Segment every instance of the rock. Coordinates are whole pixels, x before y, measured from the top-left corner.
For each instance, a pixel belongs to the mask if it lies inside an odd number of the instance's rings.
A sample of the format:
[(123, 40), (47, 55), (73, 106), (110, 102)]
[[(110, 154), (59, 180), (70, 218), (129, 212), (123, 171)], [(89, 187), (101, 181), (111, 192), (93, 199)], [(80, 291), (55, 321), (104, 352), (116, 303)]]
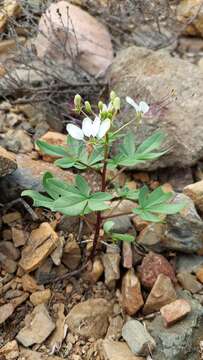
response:
[(32, 152), (33, 148), (33, 144), (31, 138), (23, 129), (19, 129), (15, 130), (10, 129), (7, 133), (4, 139), (5, 143), (5, 147), (8, 148), (6, 149), (15, 153), (24, 153), (26, 154)]
[(14, 340), (7, 343), (2, 348), (1, 346), (0, 353), (0, 357), (6, 360), (15, 360), (19, 358), (19, 350), (18, 345), (16, 340)]
[(113, 252), (111, 253), (107, 253), (103, 254), (102, 258), (102, 262), (104, 267), (105, 283), (108, 288), (111, 289), (115, 288), (116, 282), (116, 280), (120, 279), (120, 260), (121, 258), (119, 253), (115, 253)]
[(10, 153), (6, 150), (4, 148), (0, 147), (0, 175), (1, 177), (7, 175), (11, 174), (12, 173), (17, 169), (17, 165), (16, 160), (14, 155)]
[(173, 203), (177, 203), (181, 202), (185, 204), (185, 207), (178, 214), (172, 215), (168, 215), (165, 220), (165, 224), (152, 224), (147, 226), (141, 233), (138, 238), (138, 243), (142, 245), (147, 246), (151, 249), (156, 251), (171, 250), (179, 251), (189, 253), (194, 253), (202, 249), (202, 242), (203, 222), (196, 210), (193, 201), (187, 196), (183, 194), (177, 194), (173, 200)]
[(19, 17), (22, 13), (22, 7), (19, 1), (17, 0), (4, 0), (4, 4), (3, 8), (6, 13), (7, 13), (8, 17)]
[(96, 339), (104, 337), (107, 331), (109, 322), (108, 323), (108, 318), (111, 313), (111, 305), (107, 300), (100, 298), (95, 299), (90, 299), (84, 302), (82, 302), (74, 306), (67, 316), (66, 322), (71, 331), (72, 332), (87, 338), (92, 337)]
[(39, 286), (34, 278), (28, 274), (24, 274), (26, 275), (23, 275), (21, 279), (23, 290), (27, 292), (33, 293), (37, 291), (38, 290), (40, 290), (40, 286)]
[(203, 258), (202, 256), (194, 255), (189, 255), (181, 254), (177, 257), (177, 261), (176, 266), (177, 272), (182, 272), (186, 270), (186, 268), (189, 273), (194, 272), (195, 273), (202, 265), (203, 267)]
[(52, 252), (56, 248), (58, 244), (58, 236), (56, 233), (48, 223), (42, 223), (40, 227), (32, 232), (27, 246), (23, 249), (22, 254), (21, 260), (20, 260), (19, 264), (26, 272), (30, 272), (38, 268), (42, 263)]
[(5, 255), (2, 253), (0, 253), (0, 266), (7, 272), (11, 274), (15, 273), (15, 272), (17, 268), (17, 263), (13, 260), (9, 258)]
[(14, 227), (12, 227), (12, 239), (16, 248), (21, 246), (25, 245), (27, 238), (27, 233), (24, 232), (22, 228)]
[(184, 193), (192, 199), (195, 204), (199, 209), (201, 211), (203, 211), (203, 180), (202, 180), (195, 183), (189, 185), (184, 188)]
[(30, 315), (26, 316), (25, 322), (25, 326), (21, 329), (16, 338), (23, 346), (28, 347), (34, 344), (39, 344), (43, 343), (52, 332), (55, 328), (55, 324), (54, 323), (50, 317), (48, 312), (44, 304), (39, 304), (41, 305), (36, 306), (33, 311)]
[(124, 325), (124, 321), (122, 317), (119, 315), (116, 316), (110, 319), (110, 322), (108, 330), (105, 338), (108, 339), (115, 340), (119, 340), (121, 338), (123, 325)]
[(61, 360), (61, 357), (50, 355), (52, 356), (48, 356), (46, 353), (42, 352), (33, 351), (22, 347), (20, 349), (20, 360), (22, 359), (23, 360)]
[(42, 180), (43, 174), (47, 171), (51, 172), (55, 176), (62, 180), (69, 181), (71, 184), (74, 180), (74, 176), (71, 172), (65, 171), (57, 167), (50, 163), (45, 162), (41, 160), (33, 160), (30, 155), (21, 154), (16, 155), (17, 160), (18, 168), (13, 174), (6, 177), (0, 180), (0, 186), (2, 190), (2, 193), (0, 197), (0, 200), (4, 202), (13, 200), (21, 196), (22, 191), (26, 189), (30, 189), (38, 191), (43, 192)]
[(157, 279), (147, 299), (143, 310), (144, 314), (149, 314), (153, 312), (159, 311), (161, 307), (172, 302), (172, 301), (176, 300), (176, 292), (172, 283), (169, 277), (164, 275), (165, 274), (160, 274), (157, 278)]
[(63, 253), (63, 249), (65, 240), (63, 236), (59, 237), (59, 243), (56, 249), (52, 252), (51, 257), (52, 260), (55, 265), (58, 266), (61, 264), (61, 261)]
[(0, 252), (10, 259), (13, 260), (18, 260), (20, 256), (20, 251), (17, 249), (15, 247), (12, 242), (8, 241), (0, 241)]
[(162, 184), (167, 183), (169, 183), (172, 187), (175, 192), (183, 192), (183, 190), (185, 187), (193, 182), (193, 173), (191, 168), (187, 167), (188, 168), (175, 168), (165, 169), (165, 171), (164, 172), (160, 170), (160, 172), (158, 175), (159, 180)]
[[(48, 131), (47, 133), (43, 135), (40, 139), (48, 144), (60, 146), (67, 146), (67, 135), (62, 134), (58, 132)], [(59, 157), (43, 154), (37, 145), (36, 144), (36, 149), (42, 157), (43, 160), (45, 161), (52, 162), (58, 158)]]
[[(65, 1), (60, 1), (56, 4), (52, 4), (47, 10), (40, 20), (38, 36), (35, 44), (38, 56), (41, 58), (49, 56), (60, 64), (64, 59), (69, 66), (70, 67), (77, 64), (81, 68), (92, 75), (99, 75), (103, 74), (111, 63), (113, 58), (113, 51), (110, 36), (106, 28), (93, 17), (78, 7), (70, 4)], [(64, 43), (65, 47), (59, 51), (57, 46), (59, 39)]]
[(203, 20), (203, 15), (202, 4), (201, 0), (185, 0), (180, 2), (180, 3), (177, 7), (177, 14), (178, 20), (182, 22), (184, 25), (184, 31), (190, 35), (191, 35), (203, 36), (203, 24), (202, 26)]
[[(137, 129), (132, 122), (131, 129), (134, 132), (136, 145), (140, 144), (150, 135), (159, 128), (168, 135), (163, 147), (170, 150), (167, 155), (161, 157), (157, 160), (152, 162), (147, 162), (135, 167), (147, 170), (154, 170), (159, 168), (172, 167), (183, 168), (195, 164), (203, 155), (203, 135), (201, 129), (203, 110), (201, 101), (203, 93), (203, 74), (196, 65), (190, 63), (176, 57), (172, 57), (165, 51), (152, 51), (148, 49), (133, 46), (121, 51), (113, 62), (109, 76), (109, 85), (122, 99), (128, 95), (137, 101), (143, 100), (148, 102), (151, 106), (150, 116)], [(126, 107), (121, 111), (118, 125), (123, 125), (134, 118), (134, 109), (126, 104)], [(164, 108), (160, 103), (162, 103), (163, 93), (167, 94), (174, 89), (177, 96), (176, 100), (170, 101)], [(191, 138), (191, 131), (193, 135)]]
[(51, 258), (49, 256), (36, 271), (35, 273), (35, 277), (38, 283), (41, 284), (46, 284), (47, 280), (51, 281), (50, 280), (53, 275), (52, 269), (53, 267), (53, 262)]
[(69, 269), (74, 270), (79, 266), (81, 259), (81, 251), (79, 246), (77, 242), (76, 241), (75, 237), (71, 235), (68, 239), (64, 247), (62, 259), (62, 263), (69, 268)]
[(201, 267), (201, 268), (197, 270), (196, 275), (197, 279), (203, 284), (203, 267)]
[(51, 290), (49, 289), (45, 289), (47, 290), (37, 291), (35, 292), (30, 295), (30, 299), (31, 303), (35, 306), (41, 304), (47, 303), (50, 300), (51, 296)]
[(14, 307), (14, 309), (21, 305), (23, 303), (28, 299), (29, 295), (28, 293), (23, 293), (22, 295), (15, 298), (10, 301)]
[(56, 327), (54, 331), (49, 339), (49, 347), (52, 352), (54, 350), (52, 349), (57, 349), (58, 352), (61, 347), (62, 343), (66, 336), (67, 330), (68, 329), (66, 323), (65, 325), (65, 320), (66, 318), (64, 314), (64, 304), (60, 303), (53, 305), (53, 310), (55, 314), (56, 323)]
[(149, 252), (144, 258), (140, 267), (139, 268), (141, 283), (147, 288), (152, 288), (157, 279), (160, 274), (163, 274), (169, 277), (174, 284), (176, 281), (175, 275), (174, 271), (172, 267), (165, 257), (159, 254), (156, 254), (152, 252)]
[(21, 223), (22, 217), (20, 213), (16, 211), (16, 212), (9, 213), (5, 214), (2, 218), (3, 222), (4, 223), (8, 225), (11, 225), (13, 223), (18, 222), (20, 221)]
[(192, 299), (190, 295), (184, 291), (179, 292), (179, 296), (189, 302), (193, 310), (183, 319), (175, 324), (171, 327), (167, 328), (164, 325), (163, 319), (161, 315), (156, 316), (153, 320), (145, 321), (145, 324), (155, 340), (157, 345), (156, 349), (153, 355), (156, 360), (170, 360), (181, 359), (194, 360), (197, 355), (197, 348), (195, 344), (199, 343), (199, 339), (200, 339), (202, 335), (203, 317), (203, 312), (202, 307), (197, 300)]
[(122, 359), (129, 360), (142, 360), (143, 358), (135, 356), (131, 351), (127, 345), (127, 344), (121, 342), (109, 340), (110, 339), (106, 339), (102, 341), (100, 352), (103, 359), (104, 357), (104, 360), (124, 360)]
[[(135, 231), (131, 223), (131, 216), (127, 215), (123, 215), (121, 216), (115, 217), (112, 219), (114, 223), (112, 229), (114, 232), (123, 233), (125, 234), (126, 233), (130, 230)], [(112, 208), (116, 207), (115, 211), (111, 209), (104, 212), (105, 216), (109, 215), (110, 212), (112, 216), (113, 215), (120, 213), (128, 212), (132, 212), (132, 210), (135, 206), (135, 203), (132, 201), (128, 200), (124, 200), (120, 203), (121, 202), (117, 201), (112, 202)]]
[(12, 303), (8, 303), (6, 304), (5, 304), (1, 306), (0, 307), (0, 324), (3, 324), (13, 313), (15, 309)]
[(136, 314), (143, 305), (144, 303), (141, 291), (141, 288), (139, 280), (135, 274), (134, 269), (132, 269), (127, 272), (123, 278), (122, 283), (122, 305), (123, 309), (128, 315), (132, 315)]
[(137, 355), (141, 355), (146, 356), (150, 354), (154, 349), (156, 345), (155, 341), (154, 340), (147, 330), (142, 324), (142, 323), (136, 320), (130, 320), (128, 321), (127, 321), (122, 330), (122, 335), (124, 339), (127, 343), (132, 352)]
[(132, 247), (131, 243), (127, 242), (128, 241), (123, 241), (122, 244), (122, 259), (123, 267), (129, 269), (131, 269), (133, 265), (133, 254)]
[(202, 289), (203, 288), (201, 283), (197, 281), (195, 276), (186, 271), (184, 272), (178, 273), (177, 276), (178, 281), (179, 281), (183, 288), (189, 291), (193, 294), (194, 294), (201, 291)]
[(104, 270), (103, 264), (100, 258), (98, 257), (94, 259), (90, 272), (87, 268), (87, 270), (83, 276), (84, 280), (85, 280), (93, 284), (97, 282), (101, 276), (103, 274)]
[(165, 323), (166, 326), (170, 326), (172, 325), (186, 316), (191, 311), (191, 307), (189, 303), (184, 299), (179, 299), (175, 301), (162, 307), (160, 310), (161, 314), (164, 319)]

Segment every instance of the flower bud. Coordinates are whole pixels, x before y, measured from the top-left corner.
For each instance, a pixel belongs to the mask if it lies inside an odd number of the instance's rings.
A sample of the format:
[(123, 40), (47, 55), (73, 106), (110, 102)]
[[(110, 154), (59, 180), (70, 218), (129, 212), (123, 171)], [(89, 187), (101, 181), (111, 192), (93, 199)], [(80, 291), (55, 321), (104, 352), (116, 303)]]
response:
[(74, 104), (76, 109), (80, 109), (81, 107), (82, 98), (81, 97), (78, 93), (76, 96), (75, 94), (74, 100)]
[(117, 112), (118, 111), (120, 110), (120, 104), (121, 106), (120, 102), (120, 98), (118, 97), (116, 97), (113, 101), (113, 106)]
[(91, 105), (89, 101), (85, 101), (85, 109), (87, 113), (91, 113), (92, 112)]
[(99, 101), (98, 106), (98, 108), (101, 112), (103, 108), (103, 104), (104, 105), (102, 101)]
[(113, 91), (111, 91), (110, 94), (110, 100), (113, 101), (114, 101), (114, 100), (116, 97), (116, 93)]

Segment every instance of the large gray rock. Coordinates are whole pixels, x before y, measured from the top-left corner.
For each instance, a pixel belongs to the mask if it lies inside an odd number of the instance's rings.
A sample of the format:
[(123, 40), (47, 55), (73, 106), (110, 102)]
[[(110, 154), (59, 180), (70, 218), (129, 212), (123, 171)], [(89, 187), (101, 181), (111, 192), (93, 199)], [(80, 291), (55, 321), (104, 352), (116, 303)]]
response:
[(163, 320), (160, 315), (156, 316), (152, 322), (146, 321), (145, 323), (148, 329), (155, 340), (157, 345), (155, 353), (153, 355), (153, 360), (181, 360), (185, 359), (190, 360), (194, 360), (198, 359), (198, 339), (202, 336), (203, 316), (203, 308), (197, 300), (192, 299), (187, 292), (181, 290), (181, 297), (189, 301), (192, 308), (191, 313), (185, 318), (176, 324), (168, 328), (165, 328)]
[[(109, 76), (110, 88), (114, 89), (123, 100), (127, 95), (138, 101), (142, 100), (147, 101), (151, 106), (151, 113), (157, 114), (144, 119), (138, 130), (133, 122), (131, 129), (135, 134), (135, 140), (138, 145), (147, 137), (160, 128), (168, 135), (165, 147), (170, 149), (169, 153), (158, 160), (154, 162), (148, 162), (140, 167), (150, 170), (169, 166), (178, 167), (182, 167), (194, 164), (199, 159), (203, 156), (203, 133), (202, 129), (203, 107), (202, 99), (203, 95), (203, 73), (199, 70), (197, 66), (183, 60), (172, 57), (165, 51), (159, 51), (155, 52), (147, 49), (134, 46), (122, 51), (113, 62)], [(130, 120), (135, 116), (133, 108), (126, 104), (120, 115), (120, 125)], [(157, 113), (156, 111), (159, 105), (154, 103), (160, 102), (165, 96), (169, 95), (173, 90), (177, 96), (175, 99), (168, 99), (168, 105), (164, 107)]]

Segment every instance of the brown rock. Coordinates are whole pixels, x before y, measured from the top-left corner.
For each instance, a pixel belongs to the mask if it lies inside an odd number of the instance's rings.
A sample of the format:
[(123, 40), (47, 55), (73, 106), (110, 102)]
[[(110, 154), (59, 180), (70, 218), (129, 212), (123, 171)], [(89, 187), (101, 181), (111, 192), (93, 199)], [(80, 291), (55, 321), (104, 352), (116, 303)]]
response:
[(60, 303), (53, 305), (53, 310), (55, 314), (56, 323), (56, 327), (49, 340), (49, 347), (51, 350), (55, 349), (59, 350), (62, 344), (62, 343), (66, 336), (67, 330), (67, 325), (65, 324), (65, 320), (66, 318), (64, 314), (64, 308), (65, 310), (64, 304)]
[(55, 265), (57, 266), (61, 265), (61, 261), (63, 253), (63, 249), (65, 241), (64, 237), (62, 236), (60, 236), (59, 239), (59, 243), (56, 249), (52, 252), (51, 257), (52, 260)]
[(12, 240), (12, 234), (11, 229), (4, 229), (2, 232), (3, 240), (5, 241)]
[[(49, 131), (39, 139), (51, 145), (63, 146), (67, 146), (67, 135), (62, 134), (57, 132)], [(41, 154), (44, 161), (52, 162), (58, 158), (59, 157), (43, 154), (37, 145), (36, 146), (36, 150)], [(67, 149), (68, 151), (68, 148)]]
[(11, 225), (13, 223), (18, 222), (22, 220), (22, 217), (20, 213), (16, 211), (16, 212), (9, 213), (5, 214), (2, 218), (3, 222), (4, 223), (8, 225)]
[(127, 272), (123, 278), (122, 283), (122, 306), (124, 311), (129, 315), (133, 315), (137, 313), (139, 309), (143, 306), (144, 303), (141, 291), (141, 288), (139, 280), (135, 274), (134, 270), (132, 269)]
[(190, 185), (189, 185), (184, 188), (184, 193), (190, 197), (194, 202), (197, 207), (198, 207), (200, 211), (203, 211), (203, 180), (202, 180)]
[(21, 290), (16, 289), (16, 290), (11, 289), (9, 290), (8, 290), (4, 296), (4, 298), (6, 301), (9, 300), (13, 299), (17, 297), (21, 297), (19, 296), (23, 295), (23, 291)]
[(39, 344), (43, 343), (46, 339), (52, 332), (55, 328), (55, 325), (50, 317), (48, 312), (44, 304), (39, 304), (41, 305), (36, 306), (31, 314), (26, 317), (25, 322), (25, 326), (21, 329), (16, 338), (23, 346), (28, 347), (34, 344)]
[(45, 353), (43, 352), (39, 352), (23, 348), (24, 347), (20, 347), (20, 356), (19, 360), (60, 360), (63, 358), (56, 356), (52, 356), (54, 355), (49, 356)]
[(20, 256), (20, 251), (17, 249), (15, 247), (12, 242), (8, 241), (0, 241), (0, 252), (10, 259), (13, 260), (18, 260)]
[(10, 301), (11, 303), (14, 307), (14, 309), (16, 308), (23, 303), (28, 299), (29, 295), (28, 293), (23, 293), (22, 295), (15, 298)]
[(199, 35), (203, 36), (203, 15), (202, 4), (201, 0), (185, 0), (181, 1), (177, 8), (177, 12), (178, 20), (180, 20), (185, 26), (186, 24), (185, 32), (189, 34), (190, 35)]
[(123, 241), (122, 246), (122, 259), (123, 267), (129, 269), (131, 269), (133, 265), (133, 256), (132, 247), (131, 243), (127, 242), (128, 241)]
[[(24, 248), (22, 252), (22, 256), (19, 264), (26, 272), (30, 272), (38, 268), (42, 263), (52, 252), (56, 248), (58, 244), (58, 236), (48, 223), (43, 223), (40, 227), (31, 234), (28, 245)], [(33, 241), (36, 240), (36, 242)]]
[(17, 268), (17, 263), (13, 260), (9, 258), (5, 255), (2, 253), (0, 253), (0, 266), (7, 272), (11, 274), (15, 273), (15, 272)]
[(79, 266), (81, 259), (81, 251), (79, 246), (75, 239), (75, 237), (71, 236), (69, 236), (69, 237), (66, 244), (64, 248), (62, 259), (62, 263), (69, 268), (69, 269), (74, 270)]
[(154, 248), (158, 247), (159, 249), (159, 245), (163, 237), (165, 227), (164, 224), (156, 223), (151, 223), (153, 224), (149, 224), (142, 229), (137, 239), (138, 243), (142, 245), (147, 246), (150, 248)]
[(18, 345), (16, 340), (14, 340), (7, 343), (7, 344), (2, 347), (1, 346), (0, 353), (0, 358), (3, 358), (5, 360), (15, 360), (19, 358), (19, 350)]
[(22, 286), (24, 291), (32, 293), (37, 291), (35, 290), (40, 290), (40, 286), (39, 286), (34, 278), (28, 274), (26, 274), (21, 278), (22, 284)]
[(122, 316), (118, 315), (110, 319), (110, 322), (108, 330), (105, 338), (108, 339), (114, 340), (119, 340), (121, 338), (122, 334), (122, 329), (124, 322)]
[(172, 283), (169, 277), (165, 276), (164, 274), (160, 274), (157, 278), (157, 279), (147, 299), (143, 310), (144, 314), (149, 314), (153, 312), (159, 311), (161, 307), (170, 303), (175, 300), (176, 300), (176, 293)]
[(9, 304), (5, 304), (1, 306), (0, 307), (0, 324), (3, 324), (13, 313), (15, 308), (14, 307), (12, 303), (7, 303)]
[(4, 139), (6, 144), (7, 149), (13, 152), (18, 153), (23, 153), (28, 154), (26, 153), (31, 153), (33, 149), (33, 144), (30, 135), (25, 131), (21, 129), (13, 130), (14, 129), (9, 129)]
[(2, 11), (0, 13), (0, 33), (4, 31), (8, 20), (8, 18), (7, 14)]
[(116, 279), (117, 281), (120, 277), (120, 261), (121, 257), (119, 253), (115, 253), (111, 252), (113, 253), (107, 253), (102, 256), (102, 260), (104, 268), (105, 279), (105, 283), (109, 289), (111, 289), (115, 288), (116, 284)]
[(144, 360), (144, 358), (142, 357), (137, 356), (133, 354), (126, 343), (122, 342), (114, 341), (107, 339), (106, 339), (102, 341), (100, 352), (102, 357), (105, 360)]
[(95, 258), (95, 259), (92, 266), (90, 271), (87, 269), (88, 270), (84, 273), (83, 278), (87, 281), (91, 283), (96, 283), (99, 279), (103, 273), (104, 271), (103, 263), (102, 262), (100, 258)]
[(30, 299), (31, 303), (35, 306), (41, 304), (47, 303), (51, 297), (51, 290), (49, 289), (45, 289), (47, 290), (37, 291), (35, 292), (30, 295)]
[(25, 245), (27, 239), (27, 235), (23, 230), (22, 228), (12, 227), (12, 239), (14, 243), (15, 247), (17, 247)]
[(17, 0), (4, 0), (4, 6), (3, 8), (5, 12), (6, 12), (9, 17), (18, 17), (22, 12), (22, 8), (20, 2)]
[(141, 231), (145, 229), (149, 223), (148, 222), (143, 220), (137, 215), (135, 216), (133, 216), (132, 221), (136, 230), (139, 231)]
[(172, 325), (186, 316), (191, 311), (191, 307), (189, 303), (184, 299), (179, 299), (175, 301), (167, 305), (166, 305), (160, 309), (161, 314), (164, 319), (166, 327)]
[(139, 268), (141, 283), (147, 288), (152, 288), (159, 274), (164, 274), (170, 278), (175, 284), (176, 280), (175, 275), (173, 268), (172, 267), (165, 257), (159, 254), (156, 254), (152, 252), (149, 252), (144, 258), (140, 267)]
[(202, 267), (196, 271), (196, 276), (198, 280), (202, 283), (203, 283), (203, 267)]
[(6, 150), (4, 148), (0, 147), (0, 176), (4, 176), (10, 174), (16, 170), (17, 166), (16, 160), (14, 155), (10, 153)]
[[(50, 56), (57, 61), (63, 61), (65, 55), (66, 64), (70, 67), (76, 60), (79, 66), (92, 75), (97, 75), (105, 72), (108, 66), (110, 65), (113, 58), (113, 51), (110, 36), (106, 28), (93, 17), (78, 7), (71, 4), (65, 1), (60, 1), (56, 4), (53, 4), (48, 8), (46, 13), (42, 17), (39, 24), (39, 31), (36, 43), (37, 52), (39, 57)], [(63, 42), (66, 38), (65, 45), (65, 53), (57, 51), (55, 44), (58, 43), (58, 36)], [(56, 35), (56, 29), (57, 31), (57, 38)]]
[(202, 290), (202, 288), (203, 288), (201, 283), (197, 281), (195, 276), (186, 271), (178, 274), (177, 277), (178, 281), (179, 281), (183, 288), (189, 291), (194, 294)]
[(96, 339), (101, 338), (106, 334), (108, 327), (109, 322), (108, 321), (108, 317), (110, 316), (112, 309), (111, 305), (107, 300), (100, 298), (95, 299), (90, 299), (84, 302), (78, 303), (80, 304), (75, 305), (69, 313), (66, 319), (66, 323), (72, 332), (87, 338), (92, 337)]

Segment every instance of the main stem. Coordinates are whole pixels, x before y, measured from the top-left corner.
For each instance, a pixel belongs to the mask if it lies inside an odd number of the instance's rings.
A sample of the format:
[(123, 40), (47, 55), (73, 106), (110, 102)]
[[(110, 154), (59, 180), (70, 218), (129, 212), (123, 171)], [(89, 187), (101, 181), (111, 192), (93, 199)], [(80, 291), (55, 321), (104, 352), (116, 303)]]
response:
[[(108, 135), (106, 135), (104, 153), (104, 163), (102, 173), (101, 188), (101, 192), (105, 192), (106, 186), (106, 178), (107, 168), (107, 164), (109, 149), (109, 142)], [(97, 214), (96, 225), (95, 229), (95, 233), (93, 241), (93, 246), (91, 254), (91, 259), (93, 259), (96, 253), (97, 246), (100, 233), (101, 223), (102, 225), (102, 220), (101, 211), (98, 211)]]

